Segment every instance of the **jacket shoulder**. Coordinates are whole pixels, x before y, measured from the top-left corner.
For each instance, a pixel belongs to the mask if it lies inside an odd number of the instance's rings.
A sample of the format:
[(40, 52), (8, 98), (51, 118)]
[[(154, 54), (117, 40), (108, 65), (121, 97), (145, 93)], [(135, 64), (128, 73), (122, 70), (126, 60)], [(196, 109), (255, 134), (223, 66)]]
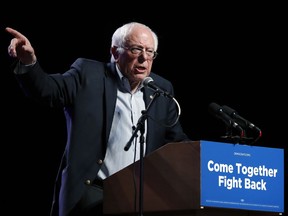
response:
[(88, 66), (94, 66), (96, 65), (101, 66), (105, 66), (106, 64), (106, 63), (99, 61), (91, 59), (83, 58), (77, 58), (72, 65), (72, 67), (87, 65)]

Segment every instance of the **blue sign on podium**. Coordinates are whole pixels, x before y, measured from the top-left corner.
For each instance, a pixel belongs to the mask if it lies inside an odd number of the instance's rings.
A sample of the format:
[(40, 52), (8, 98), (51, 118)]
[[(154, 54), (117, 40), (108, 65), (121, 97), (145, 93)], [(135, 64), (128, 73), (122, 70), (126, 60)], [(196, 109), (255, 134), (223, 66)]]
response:
[(276, 212), (284, 212), (284, 149), (253, 146), (240, 144), (222, 143), (210, 141), (201, 141), (201, 206), (241, 209), (250, 210)]

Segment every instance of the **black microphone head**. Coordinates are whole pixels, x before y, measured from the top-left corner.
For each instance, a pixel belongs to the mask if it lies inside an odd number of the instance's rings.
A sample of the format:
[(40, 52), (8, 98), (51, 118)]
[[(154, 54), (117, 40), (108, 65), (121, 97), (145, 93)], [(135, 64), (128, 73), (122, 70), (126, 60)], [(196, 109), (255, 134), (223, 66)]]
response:
[(236, 120), (237, 120), (237, 121), (241, 127), (246, 128), (251, 127), (251, 128), (255, 126), (250, 122), (241, 116), (233, 109), (228, 106), (224, 105), (222, 107), (224, 112), (228, 114), (231, 117)]
[(211, 103), (210, 103), (208, 107), (210, 112), (210, 113), (214, 115), (215, 114), (220, 114), (218, 113), (222, 112), (222, 110), (221, 106), (213, 102)]
[(222, 107), (225, 112), (233, 118), (234, 118), (237, 113), (234, 109), (230, 108), (229, 106), (223, 105)]
[(224, 112), (230, 116), (233, 120), (237, 121), (237, 122), (241, 127), (245, 129), (249, 128), (254, 130), (258, 132), (258, 137), (254, 142), (262, 136), (262, 131), (252, 123), (238, 114), (235, 110), (229, 107), (230, 106), (223, 105), (222, 107)]
[(247, 120), (240, 116), (238, 114), (235, 110), (228, 106), (224, 105), (222, 107), (224, 112), (228, 114), (231, 117), (236, 120), (239, 120), (236, 122), (240, 123), (238, 124), (242, 126), (241, 127), (245, 128), (249, 127), (250, 122), (247, 121)]
[(214, 117), (218, 118), (223, 121), (226, 125), (231, 126), (233, 122), (232, 123), (232, 118), (225, 113), (224, 114), (222, 106), (218, 105), (219, 104), (213, 102), (211, 103), (210, 103), (208, 107), (209, 109), (210, 115), (211, 113)]
[(209, 104), (209, 110), (211, 114), (220, 119), (229, 127), (237, 129), (241, 134), (241, 137), (245, 136), (244, 135), (244, 130), (226, 113), (223, 110), (222, 106), (219, 105), (213, 102)]
[(142, 85), (143, 83), (144, 87), (147, 87), (148, 85), (148, 83), (155, 81), (150, 77), (146, 77), (142, 80)]

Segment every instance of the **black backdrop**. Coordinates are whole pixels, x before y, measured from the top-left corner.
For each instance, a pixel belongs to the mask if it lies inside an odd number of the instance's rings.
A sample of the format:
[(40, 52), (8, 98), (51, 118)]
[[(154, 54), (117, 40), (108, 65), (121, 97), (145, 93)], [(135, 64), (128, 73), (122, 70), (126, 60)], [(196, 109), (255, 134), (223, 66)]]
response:
[[(166, 3), (162, 8), (157, 9), (146, 4), (111, 8), (113, 4), (99, 7), (92, 5), (79, 4), (60, 8), (57, 4), (12, 5), (1, 14), (0, 25), (0, 59), (2, 67), (1, 104), (2, 115), (1, 152), (2, 187), (5, 192), (5, 206), (10, 213), (21, 211), (30, 215), (48, 215), (52, 198), (53, 185), (61, 155), (65, 146), (66, 131), (64, 117), (61, 110), (53, 110), (37, 105), (25, 98), (11, 73), (10, 66), (14, 60), (8, 57), (7, 50), (11, 37), (4, 29), (8, 26), (15, 28), (27, 36), (35, 48), (38, 59), (45, 70), (50, 73), (64, 72), (77, 57), (85, 57), (109, 62), (109, 51), (111, 35), (118, 26), (131, 21), (143, 22), (152, 28), (159, 36), (159, 55), (154, 62), (153, 71), (171, 80), (175, 87), (176, 98), (180, 104), (182, 112), (180, 120), (187, 134), (194, 140), (218, 140), (225, 132), (225, 125), (208, 113), (208, 105), (212, 102), (228, 105), (236, 110), (244, 117), (252, 122), (262, 130), (263, 136), (255, 145), (280, 148), (286, 148), (287, 110), (285, 91), (287, 87), (285, 78), (287, 70), (287, 39), (285, 15), (282, 5), (203, 5), (179, 5)], [(287, 162), (287, 151), (285, 150), (285, 165)]]

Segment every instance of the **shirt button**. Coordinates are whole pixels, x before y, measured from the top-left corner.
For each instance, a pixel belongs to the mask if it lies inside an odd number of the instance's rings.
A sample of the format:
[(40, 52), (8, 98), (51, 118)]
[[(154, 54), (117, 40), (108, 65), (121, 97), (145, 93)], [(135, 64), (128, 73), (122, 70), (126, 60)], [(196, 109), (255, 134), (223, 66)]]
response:
[(87, 179), (85, 182), (86, 185), (90, 185), (91, 184), (91, 180)]
[(103, 164), (103, 160), (100, 159), (97, 161), (98, 165), (102, 165)]

